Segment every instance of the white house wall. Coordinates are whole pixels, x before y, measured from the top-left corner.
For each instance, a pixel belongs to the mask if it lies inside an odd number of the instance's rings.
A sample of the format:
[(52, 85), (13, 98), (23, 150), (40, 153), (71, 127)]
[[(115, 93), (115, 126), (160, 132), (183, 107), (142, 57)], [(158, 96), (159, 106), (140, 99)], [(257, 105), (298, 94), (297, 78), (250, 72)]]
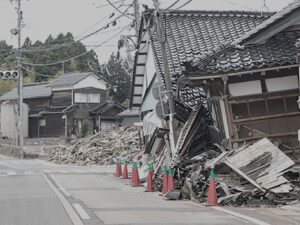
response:
[[(13, 138), (16, 139), (17, 137), (18, 130), (17, 129), (16, 123), (15, 104), (13, 104), (9, 102), (4, 102), (1, 106), (1, 132), (3, 137)], [(23, 128), (24, 138), (28, 138), (28, 133), (29, 121), (28, 117), (29, 113), (29, 109), (28, 105), (24, 104), (23, 105), (23, 113), (24, 111), (23, 118)]]
[(107, 84), (106, 82), (95, 75), (91, 75), (89, 76), (88, 76), (79, 82), (75, 85), (74, 84), (74, 89), (88, 88), (89, 87), (105, 90), (107, 89)]
[(266, 79), (266, 84), (268, 92), (282, 91), (289, 90), (298, 89), (298, 78), (295, 74), (295, 76), (282, 77), (269, 79)]
[(261, 94), (262, 92), (261, 84), (260, 80), (256, 81), (250, 81), (246, 82), (234, 83), (228, 85), (229, 89), (230, 95), (234, 97), (235, 96), (243, 96), (257, 94)]

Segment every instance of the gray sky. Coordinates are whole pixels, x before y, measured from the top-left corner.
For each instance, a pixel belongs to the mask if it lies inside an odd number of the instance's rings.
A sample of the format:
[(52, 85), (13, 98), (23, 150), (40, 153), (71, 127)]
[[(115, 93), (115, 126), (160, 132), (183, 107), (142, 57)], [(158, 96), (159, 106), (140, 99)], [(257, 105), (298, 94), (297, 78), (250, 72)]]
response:
[[(63, 33), (70, 32), (75, 36), (82, 34), (84, 30), (86, 35), (112, 20), (107, 18), (113, 11), (117, 15), (119, 14), (110, 6), (98, 8), (96, 7), (108, 4), (105, 0), (22, 0), (23, 10), (23, 15), (25, 26), (23, 29), (23, 41), (28, 35), (32, 41), (40, 40), (44, 41), (51, 33), (55, 37), (58, 33), (63, 32)], [(194, 0), (182, 9), (203, 10), (256, 10), (260, 11), (263, 6), (263, 0)], [(94, 45), (110, 39), (104, 46), (95, 49), (99, 57), (101, 63), (107, 60), (111, 52), (116, 50), (116, 45), (118, 40), (118, 36), (113, 38), (110, 37), (119, 31), (115, 29), (128, 25), (131, 21), (124, 16), (118, 22), (117, 26), (105, 30), (105, 33), (100, 33), (83, 41), (87, 45)], [(0, 40), (5, 40), (10, 44), (16, 46), (16, 38), (10, 34), (10, 29), (16, 27), (16, 23), (17, 17), (15, 9), (16, 3), (11, 4), (9, 0), (0, 0)], [(277, 11), (293, 1), (294, 0), (265, 0), (270, 11)], [(176, 0), (161, 0), (161, 7), (164, 8)], [(141, 3), (146, 4), (152, 7), (152, 0), (140, 0)], [(188, 0), (180, 0), (176, 7), (180, 6)], [(86, 30), (99, 21), (99, 23), (86, 32)], [(130, 3), (132, 0), (125, 0), (126, 3)], [(124, 30), (124, 34), (131, 31)], [(114, 2), (118, 0), (110, 0)]]

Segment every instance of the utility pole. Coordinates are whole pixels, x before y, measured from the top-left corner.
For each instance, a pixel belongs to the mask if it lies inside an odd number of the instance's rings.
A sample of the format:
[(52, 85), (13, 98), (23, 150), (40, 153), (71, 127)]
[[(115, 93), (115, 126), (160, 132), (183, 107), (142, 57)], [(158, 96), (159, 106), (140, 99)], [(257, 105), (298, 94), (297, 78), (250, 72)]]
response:
[(18, 80), (18, 125), (17, 123), (18, 131), (18, 146), (19, 144), (20, 157), (23, 158), (24, 156), (23, 147), (24, 149), (24, 144), (23, 123), (23, 84), (22, 63), (22, 59), (21, 38), (22, 21), (21, 0), (16, 0), (17, 2), (17, 6), (18, 24), (17, 28), (18, 32), (18, 44), (17, 63), (17, 67), (19, 75)]
[(133, 0), (134, 10), (135, 24), (136, 36), (138, 39), (139, 31), (140, 19), (139, 4), (138, 0)]
[(167, 57), (165, 45), (166, 42), (164, 30), (161, 14), (160, 12), (158, 0), (153, 0), (153, 2), (155, 9), (155, 15), (157, 23), (157, 27), (160, 44), (163, 63), (164, 75), (166, 89), (166, 93), (170, 110), (169, 119), (169, 134), (170, 144), (172, 155), (176, 154), (175, 153), (176, 145), (177, 139), (176, 141), (175, 124), (174, 118), (175, 112), (175, 106), (173, 93), (169, 69), (167, 61)]

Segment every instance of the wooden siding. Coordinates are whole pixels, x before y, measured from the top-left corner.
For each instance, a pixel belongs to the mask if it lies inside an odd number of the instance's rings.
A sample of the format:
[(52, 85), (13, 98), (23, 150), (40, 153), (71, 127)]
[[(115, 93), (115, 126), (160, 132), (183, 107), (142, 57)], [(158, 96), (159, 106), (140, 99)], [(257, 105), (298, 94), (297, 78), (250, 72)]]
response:
[(56, 113), (58, 114), (50, 114), (44, 115), (45, 121), (46, 119), (45, 133), (44, 135), (48, 137), (63, 137), (65, 133), (65, 122), (62, 118), (62, 114), (60, 113)]
[(49, 98), (37, 98), (33, 99), (24, 99), (24, 103), (26, 103), (29, 107), (29, 109), (31, 114), (35, 112), (39, 112), (48, 108), (49, 106)]
[(54, 91), (51, 97), (50, 103), (50, 107), (54, 106), (68, 106), (72, 104), (72, 91), (70, 90), (66, 90), (68, 91)]

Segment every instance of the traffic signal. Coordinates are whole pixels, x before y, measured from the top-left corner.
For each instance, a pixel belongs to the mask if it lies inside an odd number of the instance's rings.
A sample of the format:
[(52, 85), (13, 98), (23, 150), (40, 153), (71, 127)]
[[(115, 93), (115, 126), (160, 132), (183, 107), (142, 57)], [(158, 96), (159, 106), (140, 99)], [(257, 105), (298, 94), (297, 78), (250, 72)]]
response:
[(19, 75), (18, 71), (0, 71), (0, 79), (3, 80), (12, 80), (17, 79)]

